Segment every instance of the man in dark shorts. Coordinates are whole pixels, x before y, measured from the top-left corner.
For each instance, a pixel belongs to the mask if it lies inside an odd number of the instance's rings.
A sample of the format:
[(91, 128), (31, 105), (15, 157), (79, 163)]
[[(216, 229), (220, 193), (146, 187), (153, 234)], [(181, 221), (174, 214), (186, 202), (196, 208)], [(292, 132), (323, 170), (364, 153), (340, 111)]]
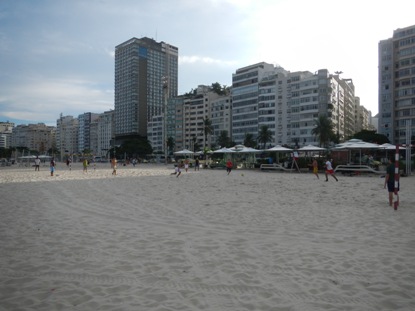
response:
[[(389, 205), (392, 206), (393, 204), (393, 196), (395, 189), (395, 159), (396, 158), (392, 157), (389, 160), (389, 165), (387, 166), (385, 179), (384, 188), (388, 187), (388, 191)], [(398, 186), (397, 191), (399, 191), (399, 180), (398, 182)]]

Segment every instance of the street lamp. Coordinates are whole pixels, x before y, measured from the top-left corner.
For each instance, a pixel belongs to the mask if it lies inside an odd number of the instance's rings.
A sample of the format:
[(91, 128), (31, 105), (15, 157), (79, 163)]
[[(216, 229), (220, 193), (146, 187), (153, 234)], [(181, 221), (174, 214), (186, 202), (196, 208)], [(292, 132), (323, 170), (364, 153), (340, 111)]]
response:
[(340, 139), (340, 74), (344, 73), (341, 71), (335, 71), (335, 73), (338, 77), (337, 90), (337, 109), (338, 107), (337, 114), (337, 123), (338, 121), (337, 128), (337, 134), (339, 141)]
[(166, 166), (168, 162), (167, 138), (168, 140), (167, 129), (167, 105), (168, 91), (168, 87), (169, 77), (167, 76), (163, 76), (162, 79), (164, 93), (164, 97), (163, 116), (163, 146), (165, 158), (165, 162)]

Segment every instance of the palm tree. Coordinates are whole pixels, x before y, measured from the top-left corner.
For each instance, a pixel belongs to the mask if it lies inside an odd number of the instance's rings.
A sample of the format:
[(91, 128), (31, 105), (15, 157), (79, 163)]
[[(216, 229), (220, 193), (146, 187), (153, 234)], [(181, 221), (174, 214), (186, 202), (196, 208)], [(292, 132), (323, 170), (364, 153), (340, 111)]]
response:
[(254, 135), (251, 133), (246, 133), (245, 135), (244, 142), (244, 146), (248, 147), (252, 147), (252, 148), (256, 147), (256, 142), (254, 138)]
[(334, 135), (333, 129), (333, 125), (330, 119), (325, 115), (319, 115), (318, 119), (314, 120), (316, 127), (312, 129), (311, 133), (317, 137), (319, 141), (320, 146), (324, 147), (328, 147), (327, 146), (331, 139)]
[(203, 119), (203, 132), (205, 140), (205, 146), (206, 148), (207, 138), (209, 134), (210, 136), (213, 132), (213, 130), (212, 121), (207, 117)]
[(266, 125), (262, 125), (261, 127), (257, 138), (258, 142), (263, 144), (263, 149), (265, 149), (266, 145), (266, 143), (270, 142), (273, 140), (272, 131)]
[(224, 130), (222, 130), (217, 138), (217, 142), (216, 142), (219, 146), (224, 147), (230, 147), (230, 139), (228, 135), (228, 131)]

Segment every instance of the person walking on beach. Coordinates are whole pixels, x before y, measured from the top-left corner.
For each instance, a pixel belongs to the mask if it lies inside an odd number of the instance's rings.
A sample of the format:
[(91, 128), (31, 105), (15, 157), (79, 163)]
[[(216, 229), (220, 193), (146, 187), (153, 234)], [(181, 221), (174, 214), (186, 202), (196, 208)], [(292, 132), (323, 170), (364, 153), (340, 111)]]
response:
[(179, 164), (178, 162), (177, 169), (177, 173), (176, 178), (177, 178), (181, 175), (181, 171), (184, 166), (183, 160), (182, 162), (181, 160)]
[(40, 171), (40, 165), (41, 161), (37, 155), (34, 161), (35, 161), (35, 171)]
[(199, 164), (200, 166), (199, 158), (196, 158), (195, 163), (195, 169), (194, 167), (195, 171), (197, 171), (195, 170), (199, 171)]
[(318, 163), (316, 159), (314, 159), (312, 163), (313, 170), (313, 174), (319, 179), (318, 170)]
[(86, 159), (84, 159), (83, 164), (83, 172), (86, 173), (87, 173), (88, 164), (88, 160)]
[(233, 163), (232, 163), (231, 159), (228, 159), (227, 163), (226, 161), (226, 166), (227, 174), (228, 176), (231, 172), (233, 167)]
[(189, 164), (189, 159), (185, 159), (184, 166), (186, 172), (188, 172)]
[(51, 176), (54, 176), (55, 166), (55, 161), (53, 157), (52, 156), (50, 163), (50, 168)]
[(116, 174), (117, 164), (117, 160), (114, 156), (111, 161), (111, 166), (113, 170), (112, 175), (116, 175), (117, 173)]
[[(395, 159), (396, 158), (392, 157), (389, 160), (389, 165), (387, 166), (385, 179), (384, 188), (386, 188), (387, 186), (388, 191), (389, 205), (392, 206), (393, 204), (393, 196), (395, 189)], [(397, 191), (399, 191), (399, 180), (398, 182), (398, 186)]]
[(326, 168), (325, 172), (326, 180), (325, 180), (327, 183), (328, 179), (328, 175), (331, 175), (337, 182), (338, 180), (336, 176), (335, 176), (331, 161), (329, 158), (328, 158), (325, 164), (325, 168)]

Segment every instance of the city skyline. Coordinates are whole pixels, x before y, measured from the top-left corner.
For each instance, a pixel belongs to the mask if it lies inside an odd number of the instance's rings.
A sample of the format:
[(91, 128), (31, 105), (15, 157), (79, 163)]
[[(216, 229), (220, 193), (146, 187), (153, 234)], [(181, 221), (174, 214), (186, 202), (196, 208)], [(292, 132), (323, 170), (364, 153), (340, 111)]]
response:
[(232, 75), (239, 68), (263, 61), (281, 66), (290, 71), (315, 71), (327, 68), (331, 73), (342, 71), (342, 78), (352, 78), (362, 105), (375, 115), (378, 110), (378, 42), (393, 36), (393, 30), (413, 25), (412, 13), (415, 3), (404, 0), (395, 2), (391, 8), (389, 1), (378, 1), (375, 8), (369, 3), (350, 1), (347, 6), (331, 1), (301, 1), (294, 3), (283, 1), (179, 1), (173, 6), (166, 0), (136, 2), (128, 0), (114, 2), (108, 1), (61, 1), (41, 0), (34, 3), (28, 0), (16, 1), (7, 0), (0, 3), (0, 21), (3, 26), (0, 30), (0, 121), (19, 124), (42, 123), (55, 126), (60, 114), (77, 116), (86, 112), (102, 113), (114, 108), (114, 51), (117, 44), (133, 37), (147, 37), (177, 46), (179, 50), (179, 94), (186, 93), (200, 85), (210, 85), (216, 82), (228, 86), (232, 86)]

